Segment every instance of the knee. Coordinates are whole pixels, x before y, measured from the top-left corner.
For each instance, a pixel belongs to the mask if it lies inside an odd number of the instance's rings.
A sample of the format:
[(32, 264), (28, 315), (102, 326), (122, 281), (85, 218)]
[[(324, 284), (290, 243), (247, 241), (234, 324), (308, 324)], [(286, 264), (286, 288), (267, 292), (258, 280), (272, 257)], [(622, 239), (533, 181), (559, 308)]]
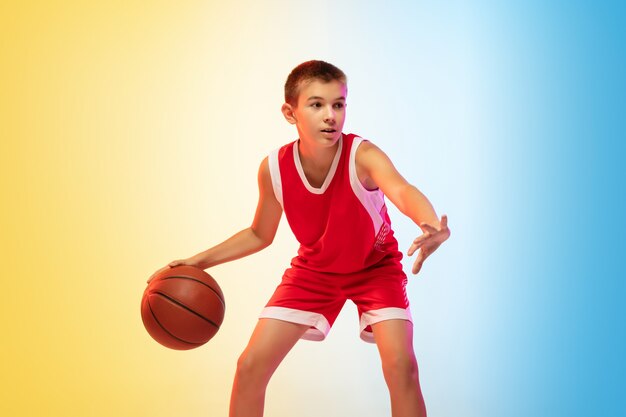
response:
[(411, 354), (395, 354), (383, 360), (383, 372), (387, 383), (390, 387), (394, 386), (405, 387), (411, 385), (419, 384), (418, 379), (418, 366), (415, 356)]
[(261, 383), (265, 379), (269, 380), (270, 372), (265, 363), (265, 361), (259, 359), (256, 355), (246, 352), (242, 353), (237, 362), (236, 375), (237, 379), (241, 382), (249, 382), (255, 384)]

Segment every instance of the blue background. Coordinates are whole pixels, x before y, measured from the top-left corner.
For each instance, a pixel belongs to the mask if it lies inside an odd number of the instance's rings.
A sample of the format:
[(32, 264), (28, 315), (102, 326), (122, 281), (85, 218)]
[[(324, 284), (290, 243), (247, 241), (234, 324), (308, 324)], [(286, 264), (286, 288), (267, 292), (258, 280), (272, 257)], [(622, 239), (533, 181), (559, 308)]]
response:
[(476, 355), (465, 383), (473, 412), (454, 415), (511, 416), (626, 416), (624, 398), (625, 348), (624, 267), (624, 183), (625, 57), (624, 6), (616, 2), (484, 2), (467, 4), (462, 16), (480, 16), (467, 25), (486, 43), (472, 46), (483, 51), (480, 67), (489, 87), (479, 113), (487, 120), (474, 133), (484, 158), (481, 165), (488, 186), (484, 188), (479, 210), (470, 225), (456, 227), (468, 233), (463, 240), (484, 262), (472, 269), (474, 282), (469, 296), (482, 292), (483, 298), (473, 297), (484, 306), (482, 327), (475, 334), (483, 336), (472, 340)]

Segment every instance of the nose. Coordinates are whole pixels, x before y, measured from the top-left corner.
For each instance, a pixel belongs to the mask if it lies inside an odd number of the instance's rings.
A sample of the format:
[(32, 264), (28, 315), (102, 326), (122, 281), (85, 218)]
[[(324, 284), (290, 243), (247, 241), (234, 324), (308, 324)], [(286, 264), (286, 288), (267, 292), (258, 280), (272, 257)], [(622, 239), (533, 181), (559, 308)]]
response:
[(329, 123), (334, 123), (335, 119), (335, 111), (332, 106), (327, 106), (326, 111), (324, 117), (324, 122)]

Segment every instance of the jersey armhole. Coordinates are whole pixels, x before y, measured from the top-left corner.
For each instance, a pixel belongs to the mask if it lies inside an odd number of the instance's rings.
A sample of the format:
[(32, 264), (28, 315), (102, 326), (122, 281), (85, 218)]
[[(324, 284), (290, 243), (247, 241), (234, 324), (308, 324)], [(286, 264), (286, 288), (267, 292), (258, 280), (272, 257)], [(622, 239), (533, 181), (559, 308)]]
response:
[(268, 163), (271, 180), (274, 193), (277, 200), (284, 209), (283, 205), (282, 184), (278, 156), (280, 148), (278, 148), (271, 152), (268, 156)]
[(383, 193), (379, 188), (374, 190), (367, 190), (361, 183), (358, 177), (356, 166), (356, 153), (359, 146), (362, 142), (368, 140), (355, 136), (350, 150), (349, 167), (349, 176), (351, 188), (358, 199), (369, 214), (374, 226), (376, 236), (385, 222), (383, 215), (385, 208)]

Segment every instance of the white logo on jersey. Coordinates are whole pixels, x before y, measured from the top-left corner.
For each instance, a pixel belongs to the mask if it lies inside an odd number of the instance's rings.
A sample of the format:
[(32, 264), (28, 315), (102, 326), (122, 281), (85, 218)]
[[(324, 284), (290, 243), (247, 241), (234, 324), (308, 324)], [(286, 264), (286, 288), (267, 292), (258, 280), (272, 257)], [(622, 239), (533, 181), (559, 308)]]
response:
[(386, 223), (383, 223), (376, 238), (374, 245), (374, 249), (378, 251), (383, 251), (383, 245), (390, 230), (390, 226)]

